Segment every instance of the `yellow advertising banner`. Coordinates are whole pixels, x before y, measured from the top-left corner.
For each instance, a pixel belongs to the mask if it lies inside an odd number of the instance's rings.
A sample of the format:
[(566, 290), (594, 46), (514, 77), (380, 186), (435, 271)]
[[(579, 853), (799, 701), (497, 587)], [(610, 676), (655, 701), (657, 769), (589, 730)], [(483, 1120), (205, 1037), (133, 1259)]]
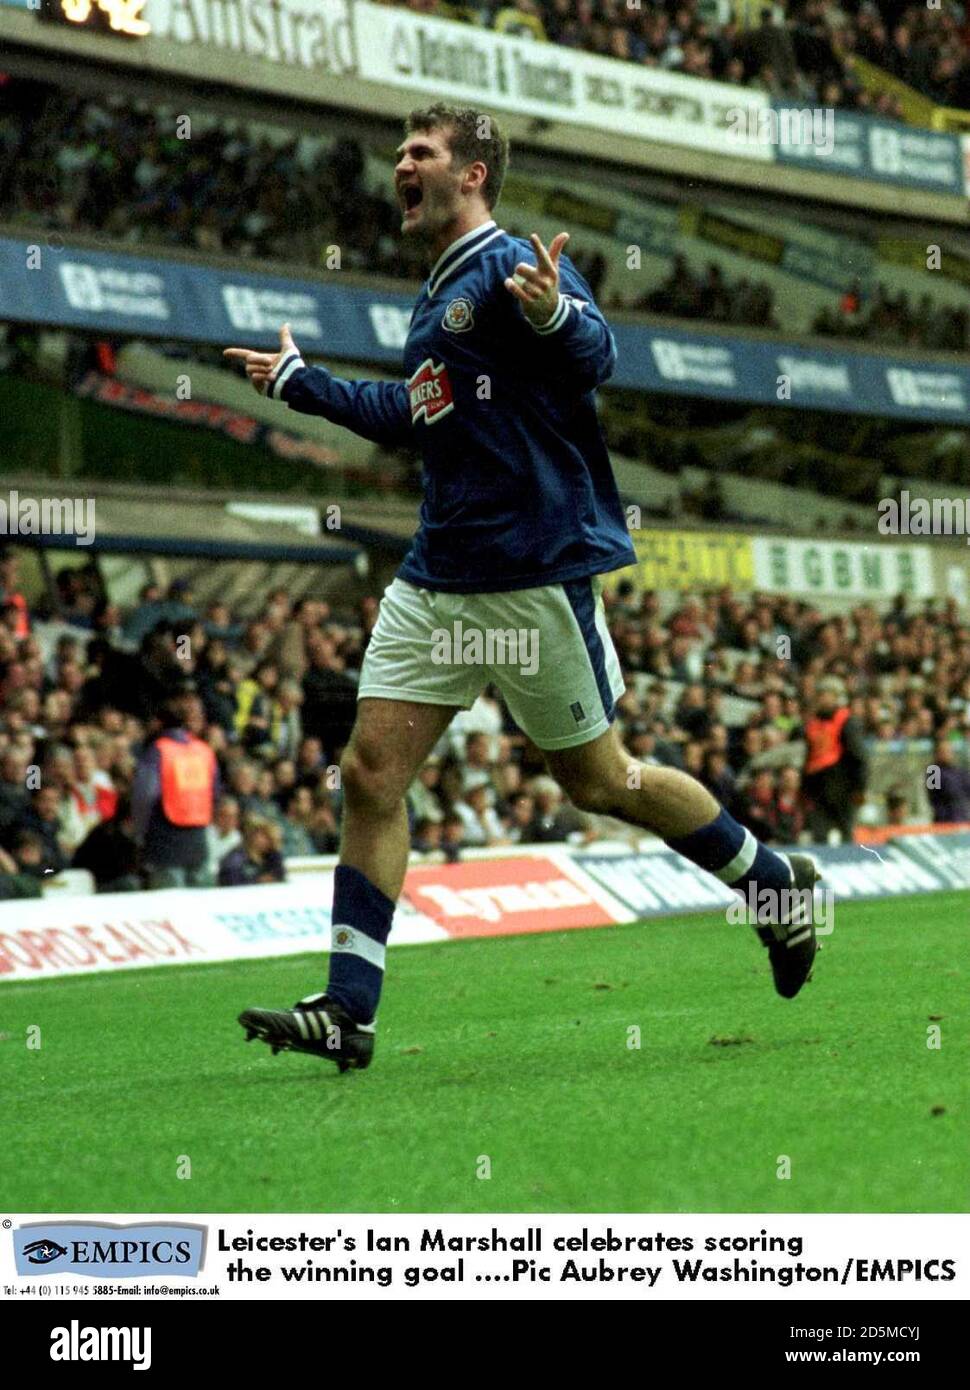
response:
[(696, 532), (644, 529), (631, 532), (631, 538), (638, 558), (637, 564), (611, 574), (606, 580), (605, 587), (613, 590), (622, 579), (631, 579), (639, 589), (688, 590), (698, 588), (714, 588), (726, 585), (741, 589), (754, 588), (754, 559), (751, 537), (741, 533), (719, 532)]

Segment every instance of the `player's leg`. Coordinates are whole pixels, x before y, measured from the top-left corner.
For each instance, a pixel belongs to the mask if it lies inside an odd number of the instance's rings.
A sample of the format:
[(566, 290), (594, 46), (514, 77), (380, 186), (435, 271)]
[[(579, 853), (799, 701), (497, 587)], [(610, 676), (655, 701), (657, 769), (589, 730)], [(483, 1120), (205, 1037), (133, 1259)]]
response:
[(783, 855), (760, 842), (731, 816), (699, 782), (680, 770), (639, 763), (623, 747), (613, 727), (592, 742), (549, 751), (545, 755), (552, 774), (580, 809), (612, 816), (657, 834), (675, 851), (710, 872), (758, 907), (753, 925), (768, 951), (776, 988), (783, 997), (794, 998), (810, 974), (817, 948), (812, 923), (812, 892), (819, 875), (808, 855)]
[(361, 671), (356, 722), (341, 763), (341, 784), (344, 797), (340, 862), (335, 870), (329, 978), (326, 990), (306, 997), (290, 1010), (248, 1009), (239, 1018), (249, 1037), (258, 1037), (278, 1050), (300, 1050), (331, 1058), (342, 1069), (367, 1067), (373, 1050), (375, 1015), (383, 981), (385, 948), (407, 864), (409, 841), (404, 796), (411, 781), (458, 709), (471, 707), (483, 681), (476, 670), (460, 661), (441, 663), (433, 659), (437, 638), (455, 603), (453, 596), (434, 595), (395, 579), (385, 592)]
[(359, 701), (354, 728), (340, 764), (343, 810), (339, 861), (364, 873), (385, 896), (395, 901), (401, 890), (411, 845), (404, 797), (406, 792), (459, 708), (367, 697)]
[(326, 996), (359, 1023), (371, 1024), (376, 1013), (383, 981), (385, 945), (391, 929), (394, 908), (404, 880), (411, 843), (404, 794), (459, 708), (370, 697), (359, 700), (355, 725), (341, 762), (343, 809), (339, 863), (335, 871), (329, 974)]
[(759, 936), (769, 948), (777, 990), (790, 998), (809, 975), (816, 947), (810, 920), (806, 922), (808, 892), (818, 873), (808, 856), (785, 856), (758, 842), (694, 779), (681, 771), (638, 763), (623, 747), (612, 725), (615, 701), (625, 688), (595, 581), (584, 580), (503, 597), (509, 618), (517, 607), (520, 627), (530, 614), (538, 636), (538, 656), (531, 674), (511, 666), (493, 673), (515, 719), (542, 750), (553, 775), (577, 807), (623, 820), (660, 835), (671, 847), (748, 898), (752, 884), (760, 907), (766, 907)]

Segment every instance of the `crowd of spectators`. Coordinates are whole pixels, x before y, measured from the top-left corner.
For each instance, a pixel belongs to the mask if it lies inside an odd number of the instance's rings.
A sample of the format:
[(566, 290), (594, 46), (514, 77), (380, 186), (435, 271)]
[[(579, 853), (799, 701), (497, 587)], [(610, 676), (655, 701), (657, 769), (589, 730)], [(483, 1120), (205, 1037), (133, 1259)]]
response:
[[(420, 281), (427, 271), (422, 252), (399, 238), (400, 212), (388, 189), (368, 179), (364, 151), (356, 139), (290, 136), (280, 127), (273, 138), (241, 122), (209, 119), (186, 125), (187, 116), (117, 94), (98, 101), (38, 83), (10, 82), (0, 90), (0, 202), (11, 216), (57, 231), (92, 233), (124, 242), (169, 244), (209, 253), (327, 265), (331, 247), (340, 248), (340, 267)], [(607, 268), (603, 255), (579, 246), (571, 256), (597, 295)]]
[(879, 283), (870, 297), (866, 296), (858, 280), (851, 283), (836, 305), (823, 307), (812, 325), (812, 332), (824, 336), (870, 340), (901, 346), (911, 346), (940, 351), (970, 351), (970, 313), (965, 307), (939, 303), (927, 292), (914, 302), (904, 290), (893, 296), (884, 284)]
[(713, 5), (693, 0), (514, 0), (389, 0), (421, 13), (440, 15), (639, 64), (763, 90), (778, 98), (902, 119), (902, 105), (891, 91), (872, 96), (853, 71), (854, 56), (864, 58), (942, 106), (970, 109), (970, 14), (964, 4), (927, 5), (901, 0), (793, 0), (760, 8), (752, 24), (739, 25), (733, 4)]
[(854, 4), (855, 17), (842, 33), (839, 44), (844, 55), (856, 53), (897, 77), (939, 105), (970, 109), (970, 11), (961, 3), (933, 4), (913, 4), (906, 0), (885, 0), (885, 3)]
[[(56, 612), (34, 611), (21, 593), (16, 550), (0, 557), (0, 897), (39, 892), (44, 876), (70, 866), (89, 869), (101, 889), (134, 888), (144, 883), (130, 793), (140, 752), (158, 732), (160, 712), (173, 693), (190, 691), (188, 730), (207, 741), (218, 758), (219, 784), (205, 881), (226, 885), (280, 880), (285, 857), (333, 852), (338, 847), (341, 812), (339, 758), (353, 720), (358, 672), (378, 605), (373, 595), (340, 609), (310, 597), (294, 603), (283, 589), (267, 594), (256, 617), (241, 619), (219, 600), (200, 608), (186, 584), (146, 585), (136, 606), (123, 614), (105, 593), (93, 565), (58, 575)], [(970, 777), (946, 750), (970, 733), (970, 627), (952, 602), (912, 611), (902, 599), (881, 616), (868, 604), (845, 616), (827, 616), (813, 605), (780, 596), (719, 594), (665, 600), (622, 583), (608, 599), (609, 622), (627, 679), (617, 716), (627, 746), (639, 759), (688, 769), (760, 837), (782, 843), (823, 832), (801, 790), (800, 732), (821, 678), (838, 676), (869, 739), (931, 739), (941, 766), (954, 763), (935, 807), (941, 819), (970, 818)], [(490, 688), (444, 735), (407, 795), (414, 849), (453, 860), (469, 847), (588, 840), (611, 830), (567, 804), (536, 750), (513, 725), (496, 691)]]
[(0, 203), (9, 215), (57, 231), (100, 234), (120, 241), (158, 243), (241, 257), (326, 264), (327, 247), (340, 247), (340, 267), (420, 279), (425, 270), (398, 236), (400, 214), (387, 188), (370, 187), (362, 145), (351, 137), (324, 138), (256, 128), (243, 122), (196, 115), (115, 93), (96, 99), (46, 84), (10, 79), (0, 90)]
[[(886, 48), (892, 48), (898, 26), (892, 28), (893, 0), (860, 4), (858, 0), (791, 0), (785, 5), (761, 6), (747, 26), (740, 24), (732, 4), (713, 5), (696, 0), (510, 0), (386, 0), (417, 12), (490, 27), (500, 32), (577, 49), (643, 66), (750, 87), (781, 99), (901, 119), (902, 109), (894, 93), (870, 94), (852, 73), (852, 57), (856, 52), (880, 63), (871, 40), (881, 34)], [(967, 53), (959, 21), (936, 25), (931, 11), (928, 23), (909, 22), (916, 48), (937, 38), (954, 56), (947, 80), (936, 85), (949, 93)], [(882, 65), (916, 84), (905, 59)]]
[[(341, 267), (419, 281), (426, 271), (420, 251), (399, 237), (400, 212), (382, 182), (368, 177), (364, 150), (355, 139), (288, 135), (281, 127), (274, 135), (228, 119), (197, 118), (188, 140), (178, 134), (186, 116), (117, 94), (95, 100), (38, 82), (10, 80), (0, 91), (0, 202), (12, 217), (49, 230), (103, 235), (123, 242), (168, 244), (240, 257), (325, 265), (332, 248), (339, 247)], [(863, 338), (940, 350), (966, 350), (970, 345), (970, 316), (965, 309), (935, 304), (928, 294), (916, 302), (879, 284), (869, 300), (853, 281), (835, 305), (820, 312), (812, 328), (820, 335)], [(609, 305), (704, 321), (777, 329), (773, 290), (765, 280), (742, 276), (730, 280), (715, 261), (697, 273), (679, 253), (662, 283), (632, 301), (613, 285)], [(599, 298), (609, 269), (603, 254), (577, 242), (569, 254)], [(506, 220), (510, 233), (525, 234)]]
[(774, 292), (764, 280), (753, 281), (745, 276), (730, 281), (716, 262), (709, 262), (702, 275), (694, 274), (684, 254), (676, 254), (673, 259), (671, 270), (662, 283), (629, 306), (657, 314), (722, 323), (777, 329), (779, 325), (774, 313)]

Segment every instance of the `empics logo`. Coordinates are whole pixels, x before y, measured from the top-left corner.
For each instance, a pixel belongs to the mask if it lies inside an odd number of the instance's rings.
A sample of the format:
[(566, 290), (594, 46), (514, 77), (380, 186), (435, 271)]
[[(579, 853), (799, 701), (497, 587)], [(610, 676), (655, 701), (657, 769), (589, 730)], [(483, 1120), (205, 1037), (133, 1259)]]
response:
[(111, 1361), (130, 1362), (135, 1371), (151, 1368), (151, 1328), (107, 1327), (80, 1326), (76, 1318), (67, 1326), (54, 1327), (51, 1331), (50, 1359), (54, 1361)]
[(407, 382), (413, 425), (423, 416), (427, 424), (433, 423), (453, 409), (453, 400), (451, 384), (444, 364), (435, 365), (429, 357), (420, 365)]
[(67, 1249), (56, 1242), (48, 1240), (37, 1240), (25, 1246), (22, 1252), (30, 1264), (46, 1265), (67, 1254)]
[(121, 1226), (95, 1222), (45, 1222), (21, 1227), (13, 1231), (15, 1264), (19, 1275), (39, 1275), (50, 1265), (57, 1273), (124, 1278), (152, 1275), (198, 1276), (204, 1258), (206, 1227), (172, 1223), (161, 1225), (138, 1224)]

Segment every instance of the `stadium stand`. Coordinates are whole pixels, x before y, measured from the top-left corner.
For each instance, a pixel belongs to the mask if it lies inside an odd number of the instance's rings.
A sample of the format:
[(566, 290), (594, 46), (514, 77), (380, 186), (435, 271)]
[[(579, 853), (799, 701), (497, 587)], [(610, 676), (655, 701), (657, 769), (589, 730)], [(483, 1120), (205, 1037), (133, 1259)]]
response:
[[(877, 62), (886, 58), (886, 15), (896, 8), (890, 3), (874, 6), (830, 5), (821, 0), (794, 0), (786, 5), (757, 6), (757, 21), (746, 27), (739, 24), (734, 7), (726, 1), (671, 0), (667, 3), (624, 4), (619, 0), (485, 0), (464, 4), (447, 3), (443, 0), (406, 0), (405, 7), (422, 14), (477, 24), (509, 34), (559, 44), (642, 65), (764, 90), (772, 96), (901, 118), (901, 103), (891, 92), (873, 96), (854, 76), (851, 59), (857, 50)], [(938, 79), (936, 89), (951, 96), (961, 89), (956, 78), (966, 57), (959, 24), (952, 17), (949, 24), (919, 23), (929, 12), (916, 12), (908, 21), (920, 60), (925, 46), (942, 41), (953, 80)], [(910, 63), (890, 67), (916, 86)]]
[[(215, 597), (201, 604), (186, 580), (144, 586), (133, 604), (117, 605), (97, 563), (58, 573), (53, 597), (26, 597), (19, 573), (24, 549), (7, 548), (0, 563), (0, 897), (37, 895), (50, 869), (86, 868), (100, 884), (140, 886), (128, 800), (136, 758), (152, 714), (173, 690), (194, 690), (194, 728), (217, 754), (223, 793), (211, 833), (210, 877), (217, 882), (222, 861), (239, 850), (241, 824), (265, 821), (287, 857), (332, 852), (338, 841), (341, 801), (335, 766), (352, 720), (356, 680), (378, 601), (372, 592), (333, 604), (275, 587), (236, 605)], [(900, 768), (905, 750), (941, 749), (954, 766), (940, 820), (965, 803), (965, 739), (970, 732), (970, 627), (954, 603), (913, 605), (900, 598), (884, 613), (867, 604), (836, 614), (822, 605), (770, 595), (637, 593), (626, 580), (609, 595), (609, 622), (628, 680), (619, 711), (625, 738), (638, 757), (694, 770), (747, 823), (776, 842), (824, 834), (800, 789), (804, 707), (823, 676), (839, 676), (874, 748), (891, 750), (892, 778), (877, 777), (868, 820), (885, 820), (888, 796), (903, 797), (911, 813), (930, 812)], [(408, 796), (415, 849), (449, 858), (483, 845), (594, 839), (615, 829), (571, 809), (492, 690), (445, 734)], [(776, 658), (778, 637), (792, 641), (792, 662)], [(190, 637), (191, 658), (176, 657), (178, 638)], [(221, 881), (240, 881), (239, 853)], [(26, 771), (41, 768), (40, 787), (31, 792)]]
[[(224, 793), (214, 826), (210, 878), (239, 846), (244, 817), (256, 815), (274, 826), (284, 857), (333, 851), (342, 807), (332, 773), (350, 724), (356, 680), (380, 589), (359, 575), (337, 597), (294, 567), (270, 582), (241, 559), (231, 577), (180, 564), (174, 581), (146, 583), (136, 596), (116, 557), (57, 572), (46, 592), (28, 550), (9, 549), (0, 567), (0, 894), (39, 892), (45, 869), (73, 864), (98, 876), (106, 853), (139, 877), (130, 849), (127, 799), (136, 754), (164, 691), (187, 679), (197, 694), (196, 725), (216, 750)], [(825, 835), (799, 785), (805, 708), (822, 676), (840, 676), (873, 747), (871, 819), (932, 813), (916, 774), (902, 776), (909, 748), (954, 743), (959, 772), (970, 727), (970, 629), (953, 601), (876, 610), (765, 594), (644, 592), (623, 581), (610, 594), (610, 623), (629, 681), (619, 712), (629, 747), (642, 758), (691, 768), (758, 833), (778, 841)], [(190, 107), (191, 143), (178, 138), (175, 106), (121, 89), (97, 98), (14, 75), (0, 86), (0, 203), (7, 223), (130, 249), (154, 245), (235, 265), (322, 266), (325, 248), (338, 244), (348, 272), (417, 283), (425, 269), (399, 239), (397, 210), (388, 195), (393, 140), (335, 121), (329, 133)], [(570, 254), (604, 305), (642, 317), (777, 333), (783, 303), (785, 330), (948, 353), (970, 347), (964, 281), (942, 277), (931, 296), (913, 247), (859, 223), (812, 217), (807, 206), (765, 213), (753, 200), (612, 182), (517, 170), (513, 160), (502, 213), (509, 231), (571, 229)], [(614, 389), (601, 394), (601, 414), (622, 492), (648, 519), (755, 525), (765, 532), (847, 533), (871, 526), (873, 501), (919, 480), (967, 479), (966, 433), (750, 408), (707, 399), (674, 400)], [(797, 3), (765, 10), (744, 28), (729, 3), (620, 4), (618, 0), (517, 0), (511, 4), (408, 0), (408, 9), (685, 74), (750, 86), (777, 98), (902, 118), (898, 97), (870, 92), (855, 73), (856, 54), (941, 103), (965, 104), (968, 29), (959, 15), (900, 5)], [(492, 692), (443, 739), (409, 795), (415, 849), (452, 859), (471, 847), (616, 833), (569, 808)], [(281, 417), (222, 368), (215, 347), (50, 333), (19, 325), (3, 335), (0, 359), (8, 377), (68, 393), (87, 376), (162, 394), (174, 371), (190, 369), (199, 395), (273, 423)], [(416, 460), (377, 452), (318, 421), (300, 421), (318, 454), (306, 469), (256, 467), (269, 490), (388, 497), (386, 532), (401, 538), (413, 526)], [(198, 479), (172, 450), (170, 481), (224, 484), (216, 449), (207, 448)], [(634, 216), (656, 233), (634, 278), (626, 264)], [(42, 766), (44, 794), (22, 795), (24, 767)], [(141, 463), (135, 443), (120, 461), (133, 480)], [(773, 657), (778, 637), (792, 639), (792, 664)], [(191, 662), (173, 660), (178, 637), (191, 637)], [(105, 446), (86, 471), (109, 477)], [(792, 268), (783, 254), (795, 249), (815, 278)]]
[[(424, 270), (399, 235), (397, 213), (388, 194), (392, 161), (379, 142), (366, 146), (349, 134), (297, 134), (293, 125), (245, 122), (113, 94), (96, 100), (47, 84), (10, 78), (0, 90), (0, 201), (7, 223), (53, 232), (99, 234), (118, 246), (159, 245), (237, 260), (323, 266), (333, 245), (340, 248), (341, 269), (418, 282)], [(929, 294), (920, 267), (926, 251), (915, 242), (881, 247), (876, 236), (807, 230), (802, 220), (776, 212), (772, 220), (773, 250), (765, 251), (762, 220), (748, 211), (708, 200), (700, 213), (690, 202), (665, 202), (576, 182), (567, 198), (554, 178), (518, 180), (513, 171), (503, 205), (503, 223), (520, 234), (541, 189), (551, 217), (572, 231), (570, 254), (598, 298), (609, 305), (667, 318), (770, 329), (779, 327), (774, 304), (784, 294), (787, 323), (803, 333), (948, 351), (970, 345), (970, 324), (962, 280), (946, 278)], [(630, 216), (646, 215), (666, 231), (643, 251), (643, 270), (632, 276), (626, 261)], [(820, 258), (845, 272), (835, 288), (797, 270), (797, 264), (818, 264)], [(191, 120), (191, 143), (179, 137), (178, 123)], [(947, 264), (963, 265), (964, 256), (947, 247)], [(605, 219), (612, 232), (593, 231)]]

